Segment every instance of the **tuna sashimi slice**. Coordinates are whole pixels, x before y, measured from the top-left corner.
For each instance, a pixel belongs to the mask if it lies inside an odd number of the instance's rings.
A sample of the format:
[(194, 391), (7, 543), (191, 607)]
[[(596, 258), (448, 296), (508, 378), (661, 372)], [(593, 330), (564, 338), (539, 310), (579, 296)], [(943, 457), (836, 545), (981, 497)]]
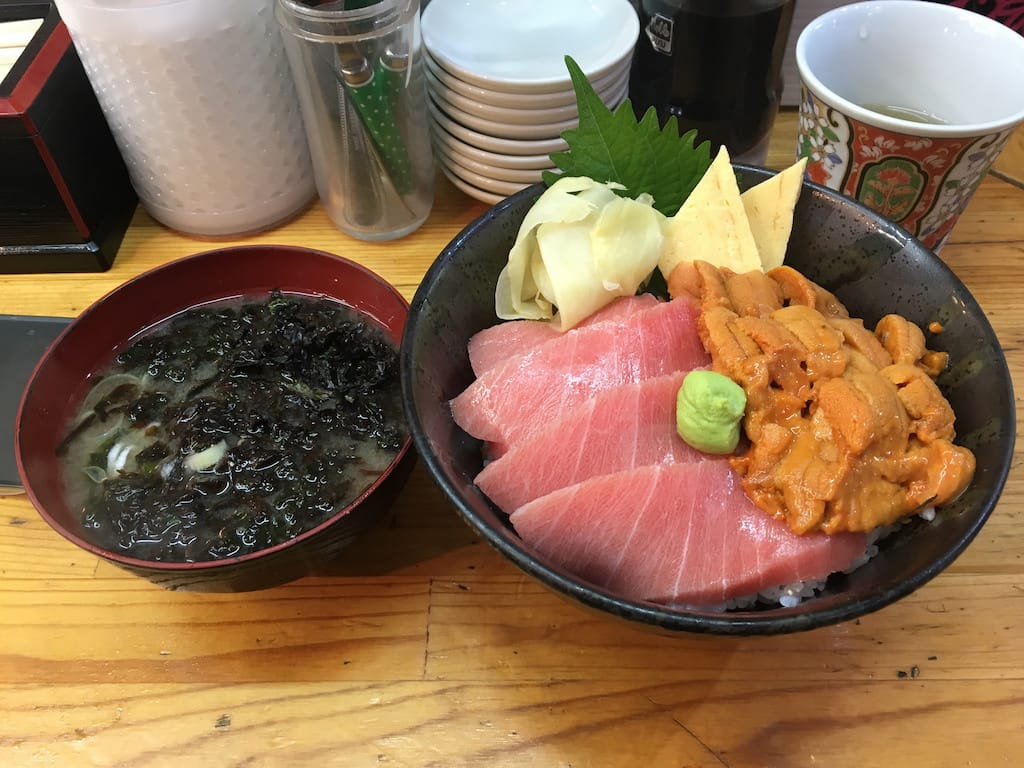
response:
[(581, 322), (576, 328), (563, 333), (553, 322), (534, 320), (518, 320), (496, 324), (480, 331), (471, 338), (468, 344), (468, 353), (471, 367), (475, 375), (479, 376), (492, 367), (512, 358), (532, 351), (541, 344), (595, 323), (625, 318), (637, 311), (652, 307), (658, 301), (652, 294), (641, 294), (637, 296), (619, 298)]
[(507, 514), (532, 500), (564, 487), (598, 476), (658, 463), (698, 461), (708, 457), (685, 443), (676, 432), (676, 396), (686, 372), (677, 372), (600, 391), (595, 396), (565, 413), (563, 417), (523, 440), (497, 460), (490, 462), (476, 478), (476, 484)]
[(564, 412), (592, 396), (595, 392), (629, 382), (706, 365), (709, 359), (700, 342), (696, 328), (697, 311), (689, 301), (677, 299), (635, 313), (620, 321), (596, 323), (543, 344), (531, 352), (511, 359), (489, 369), (451, 402), (454, 421), (471, 436), (493, 443), (494, 455), (501, 455), (511, 446), (560, 417)]
[(867, 550), (864, 534), (795, 534), (784, 524), (755, 507), (744, 493), (735, 474), (724, 460), (711, 459), (697, 463), (654, 465), (603, 476), (553, 492), (522, 507), (510, 516), (516, 531), (533, 549), (588, 581), (627, 598), (688, 605), (715, 605), (785, 584), (822, 579), (853, 564)]

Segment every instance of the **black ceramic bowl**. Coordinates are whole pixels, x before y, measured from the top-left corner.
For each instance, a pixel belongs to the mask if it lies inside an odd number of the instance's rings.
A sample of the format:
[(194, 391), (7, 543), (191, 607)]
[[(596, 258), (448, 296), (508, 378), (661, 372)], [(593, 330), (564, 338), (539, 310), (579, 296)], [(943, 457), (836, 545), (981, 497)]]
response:
[[(855, 618), (885, 606), (917, 589), (948, 566), (977, 534), (995, 506), (1009, 470), (1015, 436), (1014, 402), (1010, 377), (998, 340), (975, 299), (942, 261), (902, 229), (859, 204), (822, 187), (805, 182), (796, 210), (786, 262), (837, 294), (853, 313), (872, 325), (884, 314), (896, 311), (924, 327), (936, 320), (946, 329), (929, 340), (930, 347), (950, 352), (951, 367), (938, 381), (956, 412), (958, 440), (976, 452), (977, 472), (971, 487), (955, 504), (945, 507), (933, 523), (917, 520), (882, 541), (880, 555), (848, 576), (831, 578), (822, 594), (791, 608), (776, 607), (726, 612), (670, 609), (657, 604), (627, 600), (589, 584), (532, 551), (515, 533), (506, 517), (472, 483), (482, 466), (481, 445), (453, 423), (448, 402), (473, 381), (467, 355), (467, 342), (474, 333), (497, 322), (493, 307), (495, 282), (525, 214), (543, 187), (530, 187), (496, 205), (464, 229), (437, 258), (414, 297), (402, 345), (403, 399), (415, 444), (427, 468), (463, 518), (480, 536), (516, 565), (558, 593), (591, 608), (662, 630), (726, 634), (772, 634), (805, 630)], [(763, 169), (740, 167), (741, 187), (751, 186), (771, 174)]]
[(335, 511), (324, 522), (274, 546), (238, 556), (203, 562), (154, 562), (98, 546), (85, 535), (79, 513), (66, 500), (56, 450), (79, 403), (92, 384), (89, 378), (137, 333), (189, 307), (227, 298), (265, 294), (273, 289), (340, 300), (380, 325), (396, 344), (400, 341), (409, 308), (403, 296), (382, 278), (354, 262), (316, 250), (286, 246), (262, 245), (218, 249), (177, 260), (126, 282), (88, 308), (66, 328), (43, 357), (26, 386), (16, 423), (15, 446), (20, 475), (27, 494), (42, 517), (56, 530), (81, 548), (165, 587), (193, 591), (245, 591), (275, 586), (318, 571), (342, 555), (342, 550), (384, 515), (408, 476), (415, 456), (408, 438), (386, 470), (351, 503)]

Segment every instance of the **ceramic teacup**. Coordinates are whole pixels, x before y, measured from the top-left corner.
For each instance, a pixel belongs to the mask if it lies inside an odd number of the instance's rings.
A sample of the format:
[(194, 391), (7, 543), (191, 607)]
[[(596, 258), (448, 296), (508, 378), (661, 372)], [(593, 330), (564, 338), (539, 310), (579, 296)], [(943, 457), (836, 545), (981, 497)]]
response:
[(797, 155), (808, 157), (806, 177), (861, 201), (901, 225), (935, 251), (941, 247), (983, 177), (1016, 126), (1024, 121), (1024, 36), (987, 17), (952, 6), (918, 0), (871, 0), (837, 8), (816, 18), (801, 32), (795, 48), (802, 88)]

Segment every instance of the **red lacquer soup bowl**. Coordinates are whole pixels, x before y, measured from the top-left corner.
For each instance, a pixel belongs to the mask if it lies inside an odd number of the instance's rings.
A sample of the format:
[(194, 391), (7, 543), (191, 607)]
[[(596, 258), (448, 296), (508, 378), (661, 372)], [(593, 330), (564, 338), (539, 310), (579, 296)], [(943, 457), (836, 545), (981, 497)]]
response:
[(385, 335), (398, 345), (408, 316), (408, 303), (396, 289), (374, 273), (353, 262), (330, 254), (305, 248), (267, 245), (223, 248), (176, 260), (126, 282), (85, 310), (63, 332), (44, 355), (25, 388), (16, 423), (15, 446), (21, 480), (36, 510), (56, 531), (85, 550), (167, 588), (200, 591), (242, 591), (275, 586), (315, 572), (339, 558), (343, 549), (384, 514), (407, 479), (415, 455), (406, 436), (393, 460), (379, 476), (349, 504), (329, 512), (325, 520), (287, 540), (248, 553), (220, 559), (179, 562), (140, 559), (117, 549), (98, 546), (85, 535), (80, 510), (72, 509), (67, 499), (58, 452), (79, 403), (92, 386), (91, 378), (139, 333), (194, 306), (233, 298), (266, 296), (273, 291), (339, 300), (384, 329)]

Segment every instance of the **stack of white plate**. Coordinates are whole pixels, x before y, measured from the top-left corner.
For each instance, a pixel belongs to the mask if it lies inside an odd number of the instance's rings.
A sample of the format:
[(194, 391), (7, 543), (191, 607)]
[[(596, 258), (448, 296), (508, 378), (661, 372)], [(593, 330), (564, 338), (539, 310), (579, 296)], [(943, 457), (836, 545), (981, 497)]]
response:
[(639, 21), (630, 0), (518, 0), (509, 3), (490, 0), (430, 0), (422, 15), (422, 34), (426, 50), (427, 78), (435, 150), (443, 172), (458, 187), (476, 199), (492, 204), (541, 179), (542, 170), (555, 168), (548, 155), (568, 148), (560, 134), (578, 125), (575, 95), (565, 62), (567, 54), (575, 60), (606, 105), (614, 109), (627, 97), (631, 57), (639, 32)]

